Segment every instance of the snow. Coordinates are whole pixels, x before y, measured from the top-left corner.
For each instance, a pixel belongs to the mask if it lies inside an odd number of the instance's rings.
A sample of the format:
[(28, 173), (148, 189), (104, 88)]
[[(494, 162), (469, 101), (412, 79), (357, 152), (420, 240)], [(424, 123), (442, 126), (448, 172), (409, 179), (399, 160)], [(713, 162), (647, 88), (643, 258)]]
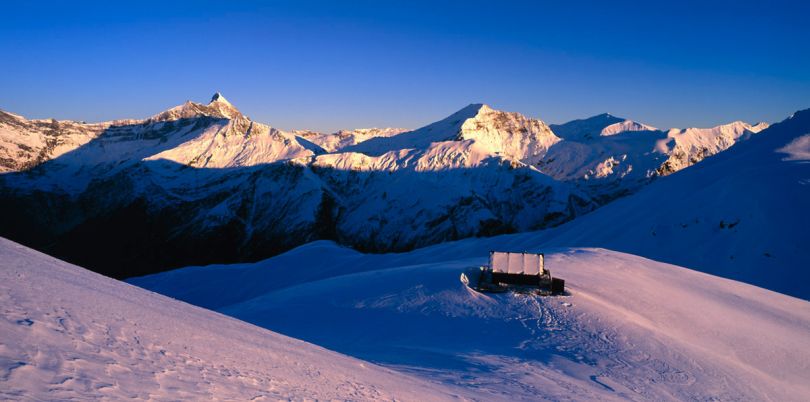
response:
[(667, 145), (673, 146), (667, 150), (671, 157), (664, 163), (672, 172), (680, 170), (697, 162), (708, 156), (713, 155), (727, 149), (739, 141), (749, 139), (753, 135), (767, 128), (769, 124), (761, 123), (753, 126), (740, 121), (706, 129), (692, 128), (682, 130), (678, 129), (670, 129), (667, 135), (667, 144), (660, 144), (665, 150)]
[[(434, 124), (434, 128), (453, 126), (439, 134), (447, 141), (428, 142), (424, 148), (409, 146), (375, 155), (349, 151), (354, 147), (385, 138), (378, 136), (329, 154), (309, 140), (252, 121), (241, 115), (227, 119), (209, 106), (189, 103), (136, 124), (110, 127), (90, 143), (43, 164), (33, 171), (0, 176), (1, 185), (20, 205), (35, 205), (39, 190), (54, 198), (67, 194), (80, 205), (71, 217), (55, 217), (68, 227), (47, 226), (41, 230), (58, 236), (97, 217), (114, 215), (121, 208), (143, 200), (148, 205), (149, 215), (159, 221), (178, 220), (164, 238), (186, 242), (227, 231), (234, 244), (257, 245), (228, 251), (228, 255), (267, 257), (279, 249), (287, 249), (323, 236), (324, 228), (335, 233), (330, 236), (368, 250), (402, 250), (460, 238), (552, 226), (597, 207), (583, 192), (555, 180), (513, 157), (535, 158), (545, 148), (534, 140), (556, 140), (544, 123), (511, 113), (497, 112), (479, 105), (454, 115), (474, 114), (475, 118)], [(117, 265), (94, 268), (123, 277), (135, 275), (131, 268), (119, 269)], [(199, 261), (191, 255), (171, 260), (172, 267)], [(33, 207), (28, 212), (35, 221), (43, 212)], [(500, 135), (504, 140), (495, 151), (492, 142)], [(142, 266), (143, 272), (167, 268)], [(238, 228), (239, 239), (232, 239), (234, 228)], [(78, 253), (94, 253), (91, 246)], [(411, 134), (391, 135), (391, 140)], [(6, 232), (19, 233), (10, 227)]]
[(605, 127), (600, 131), (600, 136), (608, 136), (630, 131), (654, 131), (658, 130), (654, 127), (639, 123), (629, 120), (624, 121), (615, 123)]
[[(372, 250), (405, 249), (467, 236), (488, 235), (494, 222), (498, 232), (553, 226), (592, 209), (599, 202), (632, 192), (663, 175), (640, 191), (554, 229), (441, 244), (400, 254), (364, 254), (321, 240), (258, 263), (193, 267), (130, 280), (133, 284), (352, 356), (348, 357), (113, 281), (0, 239), (0, 281), (3, 315), (0, 343), (0, 398), (85, 399), (107, 394), (110, 398), (215, 399), (425, 399), (472, 398), (485, 400), (634, 399), (810, 400), (810, 307), (808, 291), (810, 251), (806, 246), (810, 199), (810, 110), (769, 127), (738, 122), (707, 129), (661, 130), (606, 114), (558, 126), (475, 103), (436, 123), (410, 132), (357, 132), (338, 139), (318, 134), (289, 133), (249, 120), (218, 94), (206, 105), (189, 102), (144, 120), (95, 124), (26, 120), (13, 114), (0, 114), (0, 169), (21, 170), (59, 155), (31, 172), (3, 176), (3, 189), (80, 193), (95, 183), (81, 207), (88, 210), (107, 201), (149, 195), (151, 204), (199, 202), (199, 208), (186, 210), (173, 236), (187, 236), (238, 220), (239, 244), (251, 245), (251, 234), (271, 232), (279, 238), (312, 239), (311, 225), (333, 225), (338, 237)], [(490, 250), (546, 252), (546, 268), (565, 279), (571, 295), (559, 297), (475, 293), (460, 283), (459, 274), (484, 263)], [(318, 212), (329, 196), (337, 206), (325, 219)]]
[(462, 398), (454, 389), (429, 380), (421, 380), (262, 329), (219, 314), (183, 303), (90, 272), (0, 238), (0, 304), (2, 311), (0, 322), (0, 400), (86, 400), (90, 399), (225, 400), (449, 400)]
[(788, 144), (782, 148), (778, 149), (777, 152), (789, 155), (783, 159), (786, 161), (810, 161), (810, 134), (806, 134), (793, 140)]
[(373, 156), (377, 156), (393, 151), (407, 149), (428, 149), (442, 143), (475, 144), (482, 150), (492, 156), (497, 155), (526, 164), (531, 165), (544, 156), (549, 147), (560, 140), (544, 122), (515, 113), (499, 111), (483, 104), (471, 104), (442, 120), (413, 131), (389, 137), (377, 137), (347, 148), (346, 151), (357, 152)]
[[(249, 167), (281, 161), (310, 157), (325, 152), (320, 147), (300, 137), (251, 120), (243, 115), (217, 92), (208, 106), (190, 101), (146, 119), (120, 122), (108, 122), (88, 125), (70, 122), (43, 123), (12, 117), (0, 120), (0, 160), (4, 152), (12, 152), (11, 146), (19, 147), (22, 139), (28, 138), (28, 146), (45, 157), (38, 161), (40, 170), (34, 175), (9, 176), (7, 183), (12, 187), (24, 190), (46, 190), (80, 195), (92, 181), (108, 179), (124, 171), (137, 168), (141, 162), (162, 160), (198, 168), (224, 168)], [(15, 161), (13, 171), (28, 162), (32, 167), (38, 163), (29, 163), (33, 156), (27, 161)], [(42, 151), (49, 142), (57, 146), (49, 153)], [(219, 175), (207, 175), (215, 180), (219, 180)]]
[(575, 120), (562, 124), (550, 126), (554, 133), (564, 139), (574, 141), (580, 141), (598, 140), (599, 136), (604, 137), (632, 131), (658, 131), (657, 128), (630, 120), (614, 116), (608, 113), (604, 113), (588, 118)]
[[(522, 235), (460, 241), (399, 254), (363, 254), (321, 240), (259, 263), (187, 268), (130, 280), (134, 284), (220, 311), (228, 315), (408, 374), (473, 390), (481, 400), (595, 399), (674, 400), (694, 399), (749, 400), (808, 400), (810, 367), (810, 303), (749, 285), (626, 254), (602, 249), (527, 247)], [(546, 266), (554, 276), (566, 279), (569, 296), (546, 297), (512, 294), (480, 294), (461, 284), (459, 274), (486, 262), (489, 249), (524, 249), (530, 252), (546, 252)]]
[(402, 128), (368, 128), (366, 129), (343, 130), (333, 133), (324, 133), (302, 130), (294, 130), (292, 133), (316, 144), (328, 152), (336, 152), (370, 139), (378, 137), (389, 137), (410, 131)]
[(85, 124), (69, 121), (43, 120), (29, 120), (14, 114), (0, 111), (0, 173), (27, 169), (47, 159), (57, 157), (86, 144), (107, 128), (107, 124)]
[[(413, 375), (473, 389), (482, 399), (534, 400), (538, 399), (735, 400), (810, 400), (810, 302), (776, 292), (810, 299), (806, 285), (810, 258), (807, 242), (810, 169), (804, 158), (810, 113), (805, 110), (695, 167), (662, 178), (637, 193), (559, 227), (544, 231), (451, 242), (399, 254), (362, 254), (322, 240), (259, 263), (192, 267), (129, 280), (134, 284), (236, 317), (263, 327)], [(565, 278), (569, 296), (558, 297), (476, 293), (459, 282), (460, 274), (485, 263), (490, 250), (519, 250), (545, 253), (545, 265), (554, 277)], [(678, 266), (646, 259), (640, 255), (682, 265)]]
[[(7, 149), (0, 142), (0, 169), (17, 170), (40, 163), (35, 169), (0, 176), (0, 184), (11, 205), (31, 206), (19, 220), (44, 222), (48, 248), (70, 243), (60, 236), (97, 218), (109, 217), (136, 203), (146, 204), (148, 219), (180, 222), (157, 236), (152, 248), (159, 248), (169, 240), (190, 243), (221, 234), (233, 239), (232, 246), (223, 246), (222, 254), (243, 260), (262, 258), (318, 238), (332, 238), (365, 250), (384, 251), (406, 250), (461, 238), (554, 227), (640, 189), (656, 179), (683, 169), (749, 138), (766, 126), (738, 122), (712, 128), (660, 131), (643, 124), (605, 114), (560, 125), (547, 126), (543, 121), (477, 104), (469, 105), (444, 119), (408, 133), (386, 128), (327, 134), (283, 131), (248, 119), (218, 94), (207, 104), (189, 102), (144, 120), (86, 125), (70, 122), (56, 122), (58, 136), (49, 135), (51, 122), (28, 121), (12, 115), (0, 115), (0, 139), (9, 138)], [(142, 272), (201, 262), (187, 252), (156, 267), (138, 266)], [(66, 202), (70, 199), (70, 216), (43, 217), (41, 205)], [(134, 276), (131, 266), (144, 263), (136, 260), (123, 269), (93, 266), (121, 277)], [(30, 139), (31, 151), (19, 160), (2, 156), (15, 154)], [(21, 240), (17, 223), (10, 223), (3, 233)], [(88, 231), (88, 244), (96, 241), (92, 233), (118, 230), (113, 226)], [(69, 247), (78, 254), (93, 253), (92, 247)], [(714, 225), (736, 219), (723, 216)], [(762, 255), (774, 255), (773, 250), (761, 250)], [(672, 256), (655, 254), (673, 263)], [(49, 208), (43, 215), (59, 213)], [(713, 261), (723, 267), (729, 262)]]
[(606, 114), (549, 127), (564, 140), (550, 146), (545, 156), (538, 161), (537, 166), (539, 170), (561, 181), (576, 183), (591, 196), (608, 200), (635, 192), (656, 177), (670, 174), (695, 164), (708, 157), (724, 151), (737, 143), (748, 139), (769, 126), (765, 123), (752, 125), (739, 121), (710, 128), (672, 129), (665, 131), (640, 123)]
[(810, 223), (807, 207), (810, 203), (810, 166), (801, 159), (802, 151), (807, 144), (806, 135), (810, 130), (810, 110), (805, 110), (782, 122), (776, 124), (747, 140), (694, 166), (658, 180), (635, 194), (615, 201), (593, 212), (543, 234), (546, 245), (571, 245), (604, 247), (689, 267), (713, 274), (742, 281), (810, 300), (810, 289), (805, 285), (810, 278), (810, 250), (807, 246)]
[(217, 130), (208, 130), (190, 140), (172, 148), (148, 157), (143, 160), (153, 160), (164, 159), (193, 167), (208, 168), (222, 168), (255, 166), (285, 160), (309, 157), (324, 151), (308, 147), (294, 136), (265, 125), (240, 119), (229, 121), (222, 127)]
[(211, 103), (216, 102), (217, 102), (232, 106), (230, 102), (219, 92), (216, 92), (212, 97), (211, 102), (210, 100)]

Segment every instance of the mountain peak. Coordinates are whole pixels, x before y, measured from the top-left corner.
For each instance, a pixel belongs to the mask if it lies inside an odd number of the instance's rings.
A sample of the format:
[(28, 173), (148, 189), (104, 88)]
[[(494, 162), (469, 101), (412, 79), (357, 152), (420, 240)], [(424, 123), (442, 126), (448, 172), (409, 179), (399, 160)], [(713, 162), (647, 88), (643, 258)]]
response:
[(605, 112), (588, 118), (582, 119), (582, 121), (602, 121), (611, 122), (607, 124), (610, 124), (621, 122), (627, 120), (627, 119), (613, 115), (610, 113)]
[(176, 120), (182, 118), (190, 118), (202, 116), (207, 116), (219, 118), (234, 119), (243, 117), (240, 111), (233, 106), (220, 92), (216, 92), (212, 97), (208, 104), (197, 103), (189, 100), (183, 104), (175, 107), (149, 118), (156, 121)]
[(210, 103), (209, 101), (209, 105), (216, 102), (217, 103), (222, 103), (227, 105), (232, 106), (230, 102), (219, 92), (216, 92), (212, 97)]
[(583, 119), (573, 120), (563, 124), (555, 125), (550, 125), (555, 134), (563, 138), (571, 140), (592, 140), (601, 136), (608, 136), (630, 131), (653, 131), (657, 130), (656, 128), (630, 120), (615, 116), (609, 113), (604, 113)]

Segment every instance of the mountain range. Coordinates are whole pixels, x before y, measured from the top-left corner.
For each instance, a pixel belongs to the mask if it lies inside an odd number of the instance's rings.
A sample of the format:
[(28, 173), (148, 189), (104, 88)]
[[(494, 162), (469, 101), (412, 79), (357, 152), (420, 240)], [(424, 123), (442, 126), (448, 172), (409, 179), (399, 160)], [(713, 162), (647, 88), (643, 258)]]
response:
[[(810, 316), (808, 227), (810, 220), (810, 108), (771, 125), (736, 122), (708, 129), (661, 129), (606, 114), (558, 125), (474, 104), (420, 130), (364, 129), (333, 133), (287, 132), (250, 120), (217, 93), (208, 105), (189, 102), (146, 119), (91, 124), (27, 119), (8, 113), (0, 114), (0, 142), (5, 172), (0, 175), (1, 234), (89, 265), (95, 271), (128, 279), (120, 283), (0, 237), (0, 298), (3, 302), (0, 397), (8, 399), (156, 398), (160, 399), (555, 400), (807, 400)], [(480, 293), (468, 287), (459, 276), (485, 264), (490, 250), (544, 253), (545, 268), (567, 282), (565, 294), (545, 297), (520, 292)]]
[(0, 111), (0, 207), (16, 212), (0, 218), (1, 235), (113, 277), (129, 277), (187, 265), (260, 260), (313, 240), (328, 239), (369, 252), (402, 251), (456, 239), (529, 231), (557, 226), (640, 189), (656, 179), (684, 169), (762, 131), (767, 125), (738, 122), (707, 129), (696, 128), (663, 130), (606, 114), (558, 125), (473, 103), (444, 119), (412, 131), (401, 129), (360, 129), (329, 134), (306, 131), (284, 131), (249, 119), (217, 92), (208, 104), (188, 102), (146, 119), (93, 123), (30, 119)]

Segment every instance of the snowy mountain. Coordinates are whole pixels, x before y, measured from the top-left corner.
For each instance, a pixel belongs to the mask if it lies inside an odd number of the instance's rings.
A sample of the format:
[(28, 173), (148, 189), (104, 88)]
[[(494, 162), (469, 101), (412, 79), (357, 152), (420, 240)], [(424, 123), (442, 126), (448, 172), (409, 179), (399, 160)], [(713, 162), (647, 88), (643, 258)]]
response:
[[(545, 234), (548, 244), (605, 247), (694, 268), (706, 272), (746, 282), (810, 300), (810, 289), (804, 283), (810, 279), (810, 251), (807, 246), (810, 221), (807, 209), (810, 204), (810, 165), (807, 158), (810, 129), (810, 110), (803, 110), (748, 140), (695, 166), (659, 180), (632, 196), (619, 200)], [(689, 136), (689, 130), (677, 134)]]
[(305, 130), (297, 130), (293, 131), (294, 134), (316, 144), (328, 152), (334, 152), (339, 151), (345, 148), (376, 137), (389, 137), (400, 134), (409, 130), (401, 128), (369, 128), (365, 129), (341, 130), (334, 133), (323, 133)]
[(551, 147), (543, 158), (536, 163), (538, 169), (558, 180), (576, 183), (580, 188), (602, 203), (636, 191), (657, 177), (673, 173), (727, 149), (739, 141), (745, 140), (768, 127), (765, 122), (753, 126), (740, 121), (707, 129), (699, 128), (660, 130), (644, 124), (605, 114), (586, 119), (573, 121), (560, 125), (550, 125), (551, 129), (564, 140)]
[(109, 125), (105, 124), (86, 124), (68, 121), (44, 120), (28, 120), (20, 116), (0, 110), (0, 173), (24, 170), (73, 150), (87, 143), (100, 134)]
[[(186, 268), (129, 280), (133, 284), (228, 314), (248, 322), (419, 377), (474, 390), (480, 400), (714, 400), (805, 400), (810, 396), (808, 360), (810, 356), (810, 303), (737, 282), (605, 249), (539, 248), (540, 236), (536, 233), (463, 240), (399, 254), (362, 254), (327, 241), (311, 243), (260, 263)], [(566, 279), (569, 296), (543, 297), (514, 294), (480, 294), (460, 283), (459, 274), (486, 261), (489, 250), (544, 251), (551, 274)]]
[(539, 120), (474, 103), (437, 122), (407, 133), (394, 129), (355, 130), (328, 134), (284, 131), (250, 120), (217, 92), (208, 104), (188, 102), (146, 119), (93, 124), (35, 121), (8, 114), (0, 122), (0, 148), (7, 171), (0, 176), (0, 208), (18, 212), (0, 217), (0, 234), (67, 260), (116, 277), (127, 277), (185, 265), (259, 260), (313, 240), (330, 239), (367, 251), (400, 251), (461, 238), (534, 230), (557, 226), (649, 183), (653, 178), (683, 168), (728, 147), (761, 128), (738, 123), (713, 129), (657, 131), (645, 125), (607, 115), (551, 127)]
[[(606, 114), (557, 126), (475, 103), (440, 121), (412, 131), (364, 130), (334, 135), (282, 131), (251, 120), (217, 93), (208, 104), (189, 102), (146, 119), (91, 124), (27, 119), (8, 113), (0, 114), (0, 210), (0, 234), (141, 287), (336, 351), (327, 350), (128, 286), (0, 239), (0, 298), (4, 307), (0, 367), (0, 398), (67, 399), (72, 398), (265, 399), (664, 400), (810, 400), (810, 305), (808, 292), (810, 176), (810, 108), (771, 126), (738, 122), (707, 129), (662, 130)], [(484, 263), (490, 250), (545, 252), (551, 274), (566, 279), (568, 294), (558, 297), (477, 293), (460, 282), (459, 274)]]
[[(544, 123), (512, 113), (498, 112), (481, 105), (473, 105), (440, 122), (412, 132), (385, 137), (378, 135), (332, 154), (301, 137), (251, 121), (218, 94), (206, 105), (189, 102), (144, 120), (133, 120), (123, 124), (103, 123), (106, 128), (82, 146), (29, 169), (0, 175), (0, 206), (20, 213), (0, 217), (0, 234), (110, 275), (125, 277), (191, 264), (259, 260), (312, 240), (333, 239), (368, 251), (404, 250), (448, 240), (555, 226), (596, 207), (586, 194), (554, 180), (522, 162), (537, 159), (556, 138)], [(382, 139), (407, 144), (407, 148), (364, 154), (354, 149), (373, 145)], [(425, 141), (424, 134), (440, 134), (442, 141)]]
[(41, 158), (38, 165), (30, 167), (27, 175), (7, 175), (12, 186), (22, 189), (40, 190), (46, 188), (71, 194), (84, 192), (89, 182), (114, 175), (143, 161), (162, 160), (174, 162), (192, 167), (213, 168), (243, 167), (296, 158), (307, 157), (324, 152), (321, 148), (303, 139), (262, 124), (253, 122), (244, 116), (217, 92), (207, 105), (189, 102), (143, 120), (130, 120), (87, 125), (65, 122), (56, 124), (68, 127), (53, 134), (40, 131), (27, 132), (29, 125), (21, 124), (11, 127), (4, 137), (10, 140), (27, 137), (47, 143), (49, 134), (61, 140), (64, 136), (64, 146)]
[(579, 119), (558, 125), (551, 125), (550, 128), (560, 137), (570, 141), (586, 141), (598, 139), (598, 137), (609, 136), (628, 131), (658, 131), (658, 129), (644, 124), (614, 116), (608, 113), (605, 113), (585, 119)]
[(768, 123), (759, 123), (753, 126), (740, 121), (727, 124), (708, 129), (691, 128), (682, 130), (672, 129), (667, 133), (666, 149), (670, 156), (664, 164), (660, 167), (658, 172), (663, 175), (670, 174), (699, 162), (707, 157), (718, 153), (730, 147), (741, 140), (747, 140), (754, 134), (768, 128)]
[(344, 150), (362, 153), (369, 155), (378, 156), (388, 152), (409, 149), (429, 149), (435, 143), (453, 142), (458, 148), (469, 148), (473, 143), (489, 155), (497, 155), (529, 165), (534, 164), (537, 159), (543, 156), (550, 146), (560, 140), (544, 122), (526, 117), (520, 114), (498, 111), (484, 104), (472, 104), (442, 120), (414, 131), (390, 137), (374, 138)]
[(0, 299), (3, 307), (0, 322), (2, 345), (0, 349), (0, 400), (86, 400), (90, 399), (227, 400), (451, 400), (470, 397), (472, 392), (419, 379), (296, 340), (96, 274), (39, 253), (0, 238)]

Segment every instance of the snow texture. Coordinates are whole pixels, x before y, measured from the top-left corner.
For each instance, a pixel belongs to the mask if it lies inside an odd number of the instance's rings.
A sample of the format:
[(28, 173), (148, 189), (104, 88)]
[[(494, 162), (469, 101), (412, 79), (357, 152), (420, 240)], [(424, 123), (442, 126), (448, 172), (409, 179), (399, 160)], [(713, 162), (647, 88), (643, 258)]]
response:
[[(366, 255), (326, 242), (315, 242), (259, 263), (188, 268), (130, 280), (134, 284), (216, 310), (258, 325), (409, 374), (473, 390), (481, 400), (803, 400), (810, 398), (810, 365), (810, 303), (749, 285), (626, 254), (601, 249), (541, 248), (513, 241), (519, 236), (459, 241), (400, 254)], [(560, 297), (477, 293), (459, 282), (460, 273), (487, 262), (488, 249), (546, 251), (546, 266), (555, 277), (565, 278), (569, 295)]]
[[(249, 119), (217, 93), (207, 105), (189, 102), (144, 120), (85, 125), (72, 122), (29, 121), (7, 113), (0, 120), (0, 151), (24, 156), (19, 160), (7, 159), (6, 168), (26, 171), (0, 175), (1, 201), (19, 211), (19, 217), (0, 218), (2, 233), (17, 240), (31, 239), (31, 232), (43, 234), (26, 244), (66, 251), (61, 256), (87, 262), (95, 251), (90, 245), (113, 237), (120, 226), (132, 224), (114, 220), (133, 209), (143, 214), (152, 244), (136, 238), (137, 245), (155, 250), (150, 260), (116, 260), (115, 253), (107, 263), (94, 261), (91, 268), (122, 278), (197, 263), (258, 260), (316, 239), (331, 239), (368, 251), (402, 251), (462, 238), (528, 231), (558, 226), (619, 198), (635, 192), (659, 178), (684, 169), (737, 144), (759, 136), (766, 124), (751, 125), (739, 122), (707, 129), (662, 130), (607, 114), (548, 127), (544, 121), (474, 103), (440, 121), (406, 133), (394, 129), (362, 130), (334, 135), (282, 131)], [(715, 268), (657, 253), (652, 256), (770, 287), (768, 283), (726, 272), (733, 254), (713, 253)], [(765, 257), (795, 254), (795, 249), (779, 246), (758, 251)], [(19, 153), (19, 144), (3, 145), (17, 137), (32, 141), (29, 153)], [(736, 218), (722, 216), (710, 225), (733, 225)], [(731, 201), (714, 209), (721, 212), (741, 202)], [(668, 195), (671, 200), (687, 194), (681, 189)], [(197, 246), (211, 251), (210, 255), (192, 250)], [(639, 255), (646, 252), (639, 247), (630, 250)], [(229, 242), (214, 240), (226, 236)]]
[(809, 229), (810, 225), (810, 166), (807, 162), (807, 135), (810, 131), (810, 110), (804, 110), (781, 122), (773, 125), (750, 139), (695, 166), (658, 180), (635, 194), (616, 201), (578, 219), (542, 234), (545, 244), (561, 246), (597, 246), (630, 253), (684, 266), (810, 300), (810, 269)]
[(225, 316), (158, 295), (93, 273), (0, 238), (0, 400), (111, 400), (134, 399), (174, 400), (407, 400), (415, 401), (466, 399), (455, 392), (463, 389), (438, 384), (432, 380), (421, 380), (283, 336)]

